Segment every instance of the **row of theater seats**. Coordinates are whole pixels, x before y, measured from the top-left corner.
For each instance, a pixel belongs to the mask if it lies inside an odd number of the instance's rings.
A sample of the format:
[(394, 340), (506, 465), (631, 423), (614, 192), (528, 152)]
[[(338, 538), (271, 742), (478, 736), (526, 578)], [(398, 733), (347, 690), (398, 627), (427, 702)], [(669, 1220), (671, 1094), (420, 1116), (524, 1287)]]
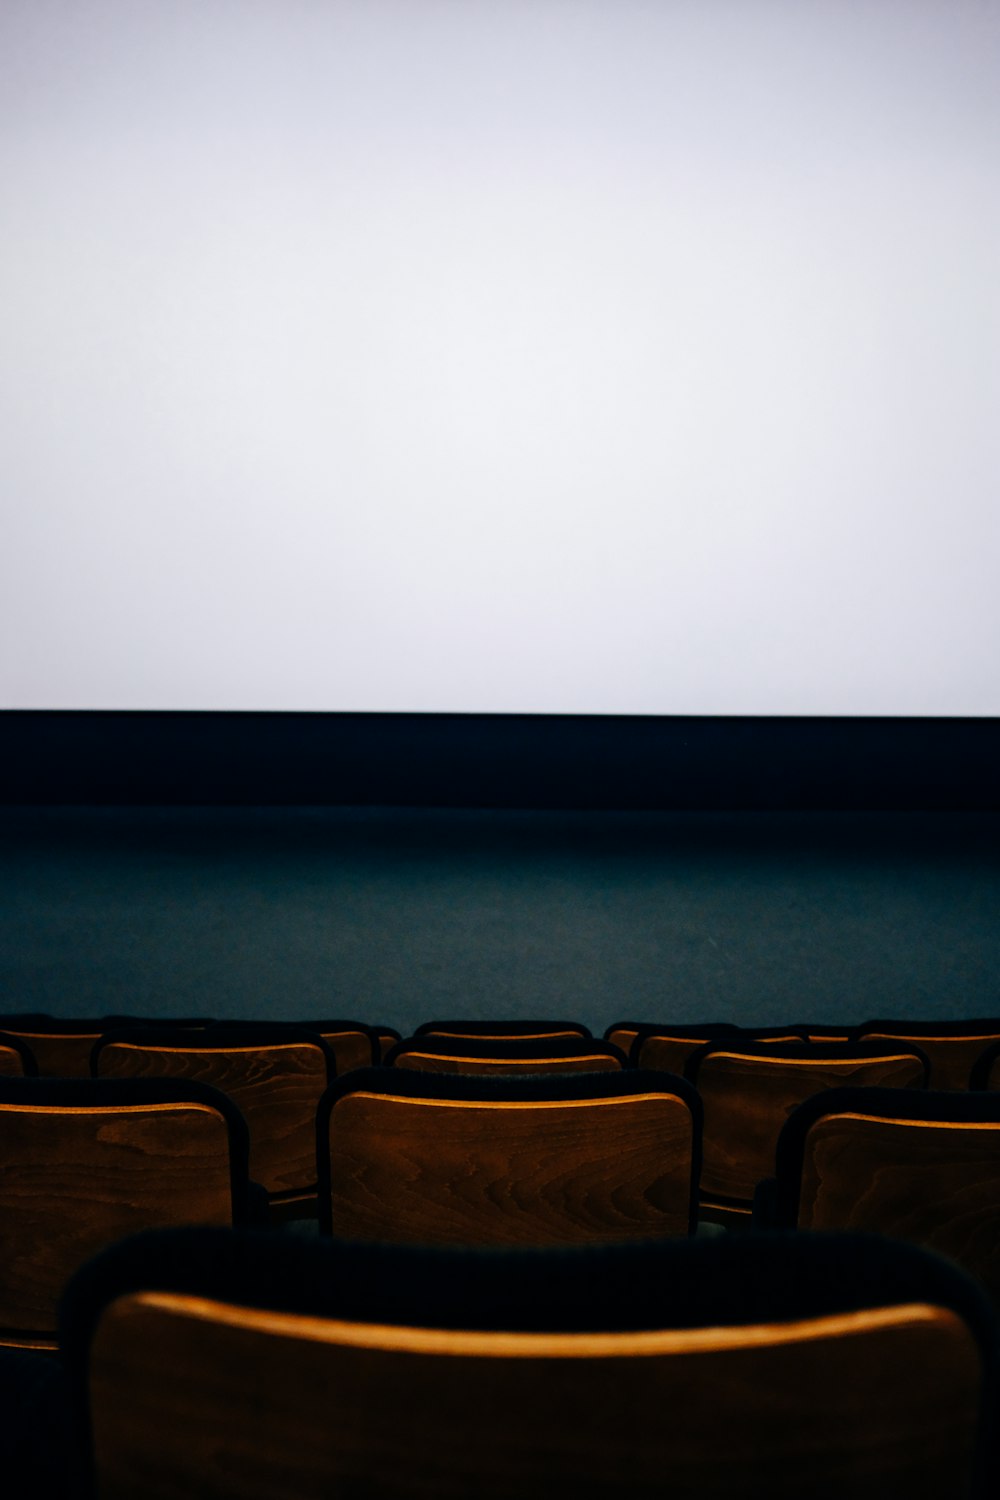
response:
[[(629, 1067), (616, 1045), (578, 1034), (523, 1036), (530, 1023), (509, 1023), (503, 1035), (457, 1035), (463, 1023), (431, 1023), (406, 1042), (353, 1022), (315, 1023), (321, 1028), (191, 1023), (112, 1028), (88, 1042), (89, 1078), (0, 1078), (0, 1138), (5, 1166), (0, 1207), (6, 1225), (0, 1300), (0, 1338), (30, 1345), (52, 1342), (57, 1298), (71, 1270), (106, 1243), (143, 1227), (184, 1223), (263, 1223), (310, 1217), (337, 1237), (432, 1244), (558, 1244), (691, 1234), (701, 1225), (876, 1229), (946, 1252), (978, 1276), (1000, 1304), (1000, 1101), (994, 1043), (978, 1066), (982, 1088), (975, 1092), (928, 1090), (929, 1060), (911, 1041), (815, 1039), (721, 1028), (713, 1041), (678, 1028), (636, 1028)], [(0, 1037), (0, 1052), (31, 1070), (23, 1034)], [(664, 1063), (683, 1062), (685, 1079)], [(388, 1046), (385, 1066), (371, 1063)]]
[[(683, 1075), (688, 1057), (699, 1046), (731, 1036), (751, 1036), (759, 1040), (866, 1041), (908, 1042), (920, 1047), (928, 1058), (930, 1088), (956, 1090), (982, 1086), (982, 1058), (1000, 1043), (1000, 1018), (944, 1022), (873, 1019), (854, 1026), (803, 1023), (750, 1030), (732, 1023), (682, 1024), (621, 1021), (608, 1026), (602, 1038), (636, 1066), (655, 1067)], [(165, 1026), (193, 1030), (235, 1024), (203, 1018), (168, 1018), (161, 1021), (122, 1015), (71, 1021), (39, 1013), (0, 1014), (0, 1031), (14, 1037), (30, 1070), (45, 1076), (89, 1076), (92, 1048), (109, 1030), (135, 1026)], [(554, 1042), (595, 1041), (586, 1025), (570, 1021), (431, 1021), (418, 1026), (402, 1051), (423, 1050), (422, 1069), (456, 1061), (426, 1046), (431, 1037), (466, 1040), (480, 1043), (550, 1040)], [(400, 1033), (391, 1027), (310, 1018), (290, 1023), (320, 1034), (336, 1052), (338, 1071), (383, 1060), (403, 1041)], [(489, 1071), (488, 1047), (486, 1059), (467, 1056), (462, 1071)], [(17, 1064), (0, 1058), (0, 1072), (21, 1071)], [(575, 1066), (552, 1057), (557, 1072)], [(613, 1068), (618, 1053), (604, 1053)], [(602, 1050), (598, 1046), (593, 1055), (595, 1067)]]
[[(628, 1441), (630, 1494), (663, 1487), (662, 1462), (713, 1409), (707, 1393), (719, 1381), (752, 1449), (764, 1377), (781, 1418), (769, 1438), (773, 1481), (705, 1486), (710, 1443), (671, 1493), (785, 1493), (784, 1467), (812, 1494), (885, 1493), (863, 1487), (873, 1438), (857, 1411), (876, 1413), (879, 1453), (872, 1483), (906, 1478), (906, 1494), (975, 1494), (984, 1454), (997, 1463), (991, 1432), (996, 1326), (983, 1287), (1000, 1302), (1000, 1096), (988, 1046), (974, 1093), (927, 1088), (932, 1062), (912, 1040), (846, 1037), (827, 1028), (618, 1027), (602, 1042), (564, 1023), (428, 1023), (410, 1040), (354, 1022), (311, 1022), (311, 1029), (210, 1023), (68, 1026), (51, 1018), (6, 1017), (9, 1073), (0, 1086), (0, 1328), (9, 1347), (64, 1349), (79, 1409), (92, 1411), (99, 1494), (539, 1493), (577, 1459), (579, 1494), (615, 1492), (589, 1449), (595, 1393), (638, 1385), (636, 1416), (690, 1393), (673, 1440)], [(498, 1424), (460, 1460), (427, 1457), (421, 1423), (478, 1422), (460, 1403), (466, 1393), (477, 1412), (496, 1395)], [(883, 1240), (833, 1239), (817, 1230), (872, 1228), (940, 1250), (976, 1274), (976, 1283), (933, 1260), (924, 1292), (915, 1291), (921, 1252)], [(325, 1240), (312, 1246), (248, 1227), (315, 1213)], [(314, 1378), (327, 1399), (341, 1378), (349, 1388), (335, 1440), (309, 1403)], [(91, 1077), (27, 1077), (69, 1039)], [(811, 1418), (798, 1407), (819, 1359), (824, 1371), (822, 1432), (801, 1440)], [(144, 1227), (187, 1224), (238, 1228), (169, 1231), (165, 1242), (99, 1251)], [(916, 1399), (931, 1331), (933, 1384), (945, 1369), (952, 1405)], [(890, 1413), (850, 1368), (849, 1350), (899, 1392)], [(684, 1243), (703, 1219), (747, 1225), (752, 1209), (758, 1233)], [(172, 1431), (185, 1412), (203, 1439), (163, 1456), (163, 1416)], [(529, 1424), (543, 1392), (559, 1389), (550, 1446)], [(394, 1463), (421, 1450), (412, 1486), (380, 1468), (387, 1430)], [(223, 1381), (232, 1432), (197, 1425)], [(350, 1414), (357, 1383), (393, 1395), (391, 1408)], [(304, 1407), (274, 1413), (274, 1378), (288, 1355), (287, 1388)], [(884, 1268), (844, 1300), (844, 1264)], [(344, 1267), (369, 1280), (369, 1296), (328, 1288)], [(527, 1436), (510, 1446), (511, 1389), (526, 1394), (539, 1387), (517, 1414)], [(245, 1411), (266, 1409), (275, 1431), (260, 1450)], [(991, 1042), (985, 1025), (957, 1027), (961, 1046)], [(778, 1239), (764, 1227), (810, 1228), (814, 1233)], [(551, 1311), (566, 1285), (577, 1288), (558, 1316)], [(834, 1277), (818, 1304), (803, 1293)], [(59, 1335), (56, 1305), (72, 1279)], [(413, 1287), (400, 1303), (394, 1278)]]

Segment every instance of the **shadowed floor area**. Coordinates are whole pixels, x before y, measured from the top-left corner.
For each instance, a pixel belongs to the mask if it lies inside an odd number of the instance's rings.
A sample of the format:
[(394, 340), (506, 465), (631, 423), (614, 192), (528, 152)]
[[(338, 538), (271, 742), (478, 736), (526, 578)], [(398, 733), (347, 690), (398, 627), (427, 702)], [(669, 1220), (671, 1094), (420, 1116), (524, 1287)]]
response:
[(874, 1015), (937, 1019), (996, 1014), (1000, 1007), (1000, 813), (569, 813), (306, 808), (160, 809), (21, 808), (0, 812), (0, 978), (3, 1010), (48, 1010), (70, 1017), (116, 1012), (286, 1018), (340, 1014), (392, 1024), (404, 1031), (433, 1016), (571, 1015), (599, 1030), (616, 1019), (729, 1019), (759, 1026), (801, 1019), (853, 1023)]

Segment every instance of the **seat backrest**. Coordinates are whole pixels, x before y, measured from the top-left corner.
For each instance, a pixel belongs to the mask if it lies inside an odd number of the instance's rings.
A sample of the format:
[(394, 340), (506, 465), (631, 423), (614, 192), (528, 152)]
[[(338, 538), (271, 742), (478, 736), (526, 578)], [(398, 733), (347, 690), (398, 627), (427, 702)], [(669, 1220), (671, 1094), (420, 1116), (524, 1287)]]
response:
[[(604, 1039), (622, 1050), (633, 1066), (649, 1067), (683, 1076), (685, 1061), (690, 1052), (711, 1040), (734, 1033), (737, 1028), (728, 1022), (682, 1023), (659, 1023), (622, 1021), (615, 1023), (606, 1030)], [(640, 1061), (647, 1039), (657, 1038), (649, 1054), (650, 1061)]]
[(404, 1070), (376, 1069), (338, 1079), (324, 1098), (318, 1114), (320, 1228), (339, 1237), (430, 1244), (547, 1244), (619, 1240), (636, 1236), (686, 1235), (695, 1227), (702, 1113), (695, 1091), (681, 1080), (634, 1073), (508, 1078), (416, 1073)]
[(117, 1015), (85, 1019), (66, 1019), (43, 1013), (0, 1015), (0, 1029), (19, 1038), (30, 1050), (35, 1060), (39, 1077), (85, 1078), (90, 1076), (90, 1059), (94, 1044), (107, 1031), (125, 1026), (164, 1025), (187, 1027), (200, 1027), (210, 1024), (205, 1020), (176, 1019), (146, 1022), (139, 1018)]
[(972, 1069), (979, 1056), (991, 1045), (1000, 1042), (1000, 1018), (983, 1019), (951, 1022), (916, 1022), (893, 1020), (869, 1020), (857, 1029), (858, 1039), (873, 1041), (908, 1041), (920, 1047), (927, 1057), (930, 1069), (929, 1088), (936, 1090), (965, 1090), (969, 1088)]
[(225, 1225), (245, 1220), (248, 1212), (248, 1132), (238, 1112), (223, 1095), (200, 1084), (153, 1080), (53, 1080), (28, 1078), (0, 1081), (0, 1342), (43, 1346), (54, 1338), (57, 1302), (70, 1275), (93, 1254), (115, 1240), (146, 1227), (201, 1223)]
[(697, 1086), (705, 1110), (702, 1183), (703, 1197), (749, 1205), (758, 1182), (773, 1175), (778, 1136), (791, 1111), (811, 1095), (838, 1086), (878, 1086), (900, 1088), (925, 1088), (927, 1061), (916, 1047), (904, 1044), (814, 1042), (797, 1044), (748, 1043), (720, 1041), (699, 1049), (688, 1059), (687, 1076)]
[(23, 1039), (11, 1034), (0, 1032), (0, 1077), (14, 1077), (37, 1076), (37, 1065), (33, 1054)]
[(782, 1130), (776, 1153), (776, 1222), (792, 1228), (861, 1230), (884, 1233), (951, 1257), (982, 1282), (1000, 1307), (1000, 1095), (842, 1087), (812, 1097), (793, 1112)]
[(371, 1066), (381, 1061), (381, 1048), (378, 1034), (361, 1023), (331, 1020), (325, 1020), (318, 1022), (302, 1023), (310, 1030), (317, 1031), (334, 1055), (337, 1076), (355, 1068)]
[[(351, 1019), (299, 1019), (289, 1024), (320, 1036), (333, 1054), (336, 1076), (355, 1068), (372, 1066), (381, 1060), (380, 1036), (378, 1030), (362, 1022)], [(266, 1027), (276, 1023), (247, 1021), (224, 1023), (231, 1032), (234, 1026), (251, 1027), (258, 1033)]]
[(839, 1043), (846, 1043), (858, 1039), (856, 1026), (813, 1022), (798, 1022), (792, 1024), (790, 1029), (807, 1041), (831, 1041)]
[(191, 1493), (219, 1500), (314, 1500), (333, 1494), (398, 1497), (621, 1497), (721, 1500), (738, 1494), (813, 1500), (979, 1499), (988, 1493), (989, 1393), (996, 1366), (989, 1309), (957, 1269), (904, 1245), (851, 1236), (741, 1237), (560, 1252), (484, 1254), (301, 1242), (189, 1231), (117, 1246), (77, 1278), (67, 1298), (63, 1331), (67, 1360), (87, 1394), (98, 1492), (109, 1500), (140, 1494), (153, 1500)]
[(469, 1040), (496, 1041), (590, 1038), (592, 1032), (584, 1025), (573, 1021), (521, 1020), (500, 1021), (486, 1020), (439, 1020), (423, 1023), (415, 1029), (414, 1038), (449, 1037)]
[(694, 1052), (712, 1042), (727, 1039), (781, 1043), (795, 1042), (806, 1039), (793, 1028), (784, 1027), (750, 1028), (744, 1029), (729, 1023), (711, 1023), (673, 1026), (658, 1024), (645, 1025), (636, 1033), (629, 1055), (632, 1065), (643, 1068), (653, 1068), (684, 1075), (687, 1061)]
[(174, 1029), (138, 1028), (109, 1032), (94, 1045), (92, 1068), (97, 1077), (195, 1078), (224, 1092), (244, 1115), (250, 1134), (250, 1174), (277, 1203), (311, 1197), (316, 1192), (315, 1119), (318, 1102), (335, 1072), (334, 1056), (319, 1036), (296, 1027), (219, 1025), (197, 1034)]
[(625, 1067), (626, 1059), (620, 1051), (609, 1043), (581, 1037), (490, 1039), (467, 1039), (447, 1036), (425, 1035), (404, 1040), (391, 1050), (385, 1060), (389, 1067), (422, 1071), (488, 1075), (576, 1073), (617, 1071)]
[(15, 1014), (0, 1016), (0, 1029), (22, 1041), (29, 1049), (35, 1060), (38, 1075), (44, 1077), (85, 1078), (90, 1076), (89, 1061), (93, 1044), (106, 1028), (104, 1018), (68, 1020), (41, 1014)]

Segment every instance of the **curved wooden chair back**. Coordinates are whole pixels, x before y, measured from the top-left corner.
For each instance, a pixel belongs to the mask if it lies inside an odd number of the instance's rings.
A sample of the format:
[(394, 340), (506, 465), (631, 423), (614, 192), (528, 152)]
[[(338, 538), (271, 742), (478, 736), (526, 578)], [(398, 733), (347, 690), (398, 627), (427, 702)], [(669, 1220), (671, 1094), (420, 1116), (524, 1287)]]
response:
[(31, 1050), (22, 1039), (14, 1035), (0, 1032), (0, 1077), (37, 1077), (37, 1064)]
[(755, 1185), (774, 1174), (776, 1146), (781, 1129), (793, 1109), (815, 1093), (838, 1086), (875, 1086), (924, 1089), (928, 1062), (915, 1046), (871, 1043), (745, 1043), (721, 1041), (699, 1049), (687, 1062), (687, 1076), (697, 1086), (705, 1111), (702, 1182), (702, 1216), (732, 1223), (750, 1216)]
[(581, 1037), (490, 1039), (477, 1039), (426, 1035), (405, 1040), (392, 1049), (385, 1059), (387, 1065), (397, 1069), (477, 1075), (585, 1073), (618, 1071), (626, 1066), (626, 1059), (618, 1049), (605, 1042)]
[[(336, 1077), (355, 1068), (376, 1065), (381, 1059), (380, 1031), (362, 1022), (350, 1019), (308, 1019), (287, 1023), (319, 1035), (333, 1054)], [(253, 1027), (258, 1031), (264, 1026), (274, 1023), (240, 1022), (228, 1024), (230, 1030), (234, 1024)]]
[(0, 1029), (19, 1038), (29, 1048), (36, 1063), (38, 1076), (57, 1078), (90, 1078), (90, 1060), (93, 1046), (107, 1031), (125, 1026), (164, 1025), (198, 1028), (209, 1025), (208, 1021), (201, 1019), (183, 1019), (147, 1022), (135, 1017), (112, 1015), (100, 1018), (69, 1020), (42, 1013), (0, 1016)]
[(144, 1228), (186, 1224), (230, 1225), (248, 1219), (248, 1139), (245, 1124), (231, 1103), (216, 1091), (197, 1084), (154, 1080), (54, 1080), (0, 1079), (0, 1343), (39, 1347), (54, 1346), (57, 1302), (72, 1272), (108, 1244)]
[(334, 1055), (337, 1076), (357, 1068), (375, 1065), (381, 1061), (381, 1045), (378, 1033), (361, 1023), (331, 1020), (309, 1023), (308, 1028), (318, 1033)]
[(970, 1086), (970, 1075), (977, 1060), (991, 1045), (1000, 1044), (1000, 1019), (992, 1018), (957, 1022), (921, 1022), (870, 1020), (857, 1029), (859, 1040), (891, 1042), (906, 1041), (918, 1046), (928, 1058), (930, 1074), (928, 1087), (934, 1090), (967, 1090)]
[(620, 1021), (608, 1026), (603, 1034), (603, 1039), (618, 1047), (629, 1058), (634, 1039), (644, 1023), (625, 1021)]
[(598, 1500), (625, 1496), (712, 1500), (752, 1494), (783, 1500), (881, 1500), (897, 1494), (912, 1500), (979, 1500), (989, 1492), (982, 1454), (995, 1361), (989, 1311), (959, 1270), (908, 1247), (851, 1236), (756, 1237), (502, 1255), (285, 1242), (190, 1231), (117, 1247), (77, 1279), (67, 1300), (64, 1339), (70, 1367), (88, 1396), (96, 1486), (102, 1500), (198, 1494), (217, 1500), (310, 1500), (358, 1493), (375, 1500), (436, 1496), (547, 1500), (558, 1492)]
[[(730, 1022), (682, 1023), (677, 1024), (630, 1021), (615, 1022), (604, 1031), (604, 1040), (619, 1048), (633, 1066), (647, 1066), (636, 1061), (646, 1038), (654, 1036), (676, 1040), (679, 1050), (672, 1060), (680, 1062), (680, 1066), (666, 1066), (665, 1061), (658, 1061), (647, 1065), (683, 1076), (683, 1063), (689, 1051), (714, 1039), (737, 1032), (737, 1028)], [(659, 1056), (671, 1060), (664, 1051)]]
[(431, 1037), (449, 1037), (466, 1040), (497, 1041), (569, 1039), (578, 1038), (590, 1039), (592, 1033), (585, 1025), (571, 1021), (521, 1020), (504, 1021), (462, 1020), (439, 1020), (424, 1023), (417, 1027), (413, 1035), (416, 1040)]
[(218, 1025), (196, 1034), (170, 1028), (135, 1028), (107, 1033), (94, 1047), (92, 1065), (96, 1077), (196, 1079), (220, 1090), (232, 1100), (246, 1120), (250, 1136), (250, 1176), (265, 1188), (274, 1207), (299, 1204), (311, 1207), (316, 1194), (315, 1123), (317, 1104), (335, 1072), (332, 1052), (317, 1034), (279, 1025)]
[(87, 1020), (65, 1020), (45, 1014), (0, 1016), (0, 1029), (22, 1041), (29, 1049), (35, 1060), (38, 1077), (85, 1078), (90, 1076), (90, 1053), (95, 1042), (106, 1028), (107, 1018)]
[(324, 1099), (318, 1115), (321, 1230), (345, 1238), (432, 1244), (508, 1245), (580, 1243), (691, 1233), (696, 1223), (701, 1114), (696, 1092), (684, 1082), (636, 1072), (516, 1079), (431, 1074), (382, 1069), (338, 1079)]
[(628, 1057), (633, 1066), (668, 1071), (684, 1076), (687, 1062), (694, 1052), (707, 1045), (730, 1038), (734, 1040), (775, 1043), (795, 1043), (806, 1039), (797, 1031), (789, 1027), (744, 1029), (728, 1023), (706, 1025), (645, 1025), (637, 1032)]
[(784, 1126), (776, 1148), (775, 1225), (813, 1230), (840, 1229), (881, 1233), (915, 1243), (953, 1259), (985, 1285), (994, 1303), (1000, 1306), (1000, 1094), (967, 1094), (872, 1088), (842, 1088), (815, 1096), (796, 1109)]

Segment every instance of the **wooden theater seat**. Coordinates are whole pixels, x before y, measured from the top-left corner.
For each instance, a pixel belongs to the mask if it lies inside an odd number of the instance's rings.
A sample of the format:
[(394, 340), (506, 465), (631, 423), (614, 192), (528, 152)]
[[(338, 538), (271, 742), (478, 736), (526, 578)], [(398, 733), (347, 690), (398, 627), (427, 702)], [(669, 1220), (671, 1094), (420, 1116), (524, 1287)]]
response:
[(363, 1022), (350, 1019), (310, 1019), (284, 1023), (249, 1021), (217, 1023), (231, 1032), (235, 1025), (252, 1029), (258, 1034), (264, 1029), (275, 1024), (291, 1024), (301, 1029), (319, 1035), (333, 1054), (336, 1076), (355, 1068), (372, 1066), (381, 1060), (381, 1040), (379, 1031)]
[(329, 1497), (551, 1500), (557, 1494), (580, 1500), (729, 1500), (733, 1496), (821, 1500), (981, 1500), (995, 1455), (988, 1402), (996, 1361), (992, 1319), (976, 1287), (955, 1268), (908, 1245), (857, 1236), (741, 1237), (556, 1251), (481, 1252), (298, 1242), (287, 1237), (184, 1230), (117, 1246), (76, 1278), (64, 1308), (63, 1339), (69, 1368), (86, 1404), (99, 1499), (325, 1500)]
[(0, 1077), (21, 1077), (37, 1075), (37, 1066), (34, 1056), (25, 1042), (19, 1037), (0, 1032)]
[(218, 1025), (197, 1034), (172, 1029), (138, 1028), (108, 1033), (95, 1045), (92, 1064), (96, 1077), (195, 1078), (216, 1088), (231, 1098), (246, 1120), (250, 1136), (250, 1174), (267, 1191), (275, 1217), (314, 1213), (316, 1196), (315, 1120), (317, 1104), (336, 1071), (332, 1052), (318, 1035), (293, 1026)]
[(692, 1233), (696, 1221), (701, 1112), (695, 1091), (681, 1080), (634, 1072), (550, 1077), (493, 1078), (375, 1069), (346, 1075), (330, 1088), (319, 1110), (320, 1168), (319, 1216), (321, 1229), (340, 1237), (436, 1244), (553, 1244)]
[(527, 1020), (494, 1021), (490, 1020), (439, 1020), (423, 1023), (415, 1029), (414, 1037), (421, 1040), (430, 1037), (451, 1037), (469, 1040), (497, 1041), (590, 1038), (592, 1032), (584, 1025), (573, 1021)]
[(168, 1025), (197, 1029), (209, 1024), (208, 1020), (186, 1018), (146, 1021), (136, 1017), (117, 1015), (84, 1019), (66, 1019), (43, 1013), (31, 1014), (12, 1014), (0, 1016), (0, 1030), (16, 1036), (29, 1048), (36, 1062), (38, 1075), (43, 1077), (86, 1078), (91, 1076), (90, 1060), (93, 1046), (107, 1031), (125, 1026), (151, 1025), (158, 1026)]
[(991, 1018), (952, 1022), (924, 1022), (869, 1020), (858, 1028), (857, 1035), (860, 1040), (877, 1041), (906, 1041), (918, 1046), (927, 1056), (930, 1070), (928, 1087), (934, 1090), (965, 1090), (969, 1088), (972, 1069), (978, 1058), (992, 1045), (1000, 1045), (1000, 1019)]
[(683, 1076), (685, 1059), (695, 1048), (719, 1037), (736, 1033), (739, 1029), (730, 1022), (681, 1023), (675, 1024), (632, 1021), (620, 1021), (609, 1026), (604, 1033), (604, 1039), (619, 1048), (633, 1064), (639, 1066), (637, 1058), (643, 1042), (636, 1046), (637, 1039), (652, 1036), (676, 1042), (678, 1050), (673, 1054), (662, 1053), (662, 1060), (648, 1064)]
[(1000, 1308), (1000, 1095), (871, 1088), (839, 1088), (813, 1096), (794, 1111), (782, 1129), (777, 1147), (775, 1180), (760, 1196), (761, 1210), (757, 1217), (778, 1228), (868, 1230), (907, 1240), (954, 1259), (984, 1284), (996, 1305)]
[(472, 1039), (446, 1036), (426, 1035), (406, 1039), (393, 1048), (385, 1059), (387, 1065), (397, 1069), (484, 1075), (579, 1073), (618, 1071), (626, 1066), (625, 1056), (609, 1043), (581, 1037)]
[(253, 1210), (248, 1174), (248, 1136), (240, 1114), (223, 1095), (198, 1083), (167, 1080), (61, 1080), (0, 1078), (0, 1343), (32, 1348), (54, 1346), (57, 1302), (70, 1275), (93, 1254), (115, 1240), (144, 1228), (186, 1224), (230, 1225), (247, 1220)]
[(740, 1028), (730, 1023), (684, 1024), (673, 1026), (662, 1023), (644, 1023), (635, 1033), (628, 1056), (632, 1065), (643, 1068), (652, 1068), (684, 1075), (687, 1060), (695, 1051), (711, 1042), (731, 1038), (735, 1040), (777, 1043), (795, 1042), (806, 1039), (803, 1034), (789, 1027)]
[(837, 1086), (875, 1086), (924, 1089), (928, 1062), (917, 1048), (908, 1044), (820, 1042), (789, 1044), (728, 1040), (711, 1043), (691, 1054), (686, 1067), (687, 1077), (695, 1083), (704, 1105), (704, 1123), (701, 1218), (733, 1228), (749, 1224), (756, 1184), (774, 1174), (775, 1152), (780, 1131), (792, 1110), (812, 1095)]

